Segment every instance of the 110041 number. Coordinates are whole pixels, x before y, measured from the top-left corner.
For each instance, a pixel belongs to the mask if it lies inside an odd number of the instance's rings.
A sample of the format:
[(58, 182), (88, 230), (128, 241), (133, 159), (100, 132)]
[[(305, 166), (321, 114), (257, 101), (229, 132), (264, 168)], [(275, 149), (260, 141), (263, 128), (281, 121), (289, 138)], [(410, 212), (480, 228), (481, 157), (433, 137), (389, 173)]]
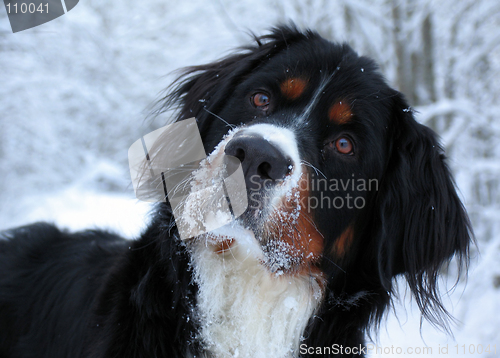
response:
[(35, 3), (30, 3), (12, 4), (8, 3), (10, 4), (6, 4), (7, 11), (10, 15), (11, 13), (15, 14), (20, 13), (26, 14), (24, 13), (47, 13), (48, 15), (49, 8), (48, 3), (43, 4), (39, 4), (38, 8)]
[(496, 350), (496, 345), (497, 344), (493, 345), (488, 344), (486, 347), (481, 344), (469, 344), (467, 347), (465, 344), (459, 346), (458, 344), (454, 346), (456, 349), (456, 353), (459, 354), (464, 354), (468, 353), (472, 355), (475, 354), (492, 353), (496, 355), (497, 349)]

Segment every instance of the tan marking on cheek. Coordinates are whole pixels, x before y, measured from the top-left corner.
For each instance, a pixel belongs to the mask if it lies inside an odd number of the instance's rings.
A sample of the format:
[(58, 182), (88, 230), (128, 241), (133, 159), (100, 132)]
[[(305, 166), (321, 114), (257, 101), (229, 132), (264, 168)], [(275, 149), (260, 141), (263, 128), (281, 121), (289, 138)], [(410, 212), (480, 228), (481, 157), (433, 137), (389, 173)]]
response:
[(294, 100), (301, 96), (305, 89), (307, 85), (307, 81), (301, 78), (297, 78), (289, 78), (282, 82), (280, 86), (280, 89), (282, 93), (286, 98)]
[(330, 107), (328, 114), (329, 120), (337, 124), (343, 124), (348, 123), (353, 115), (350, 107), (345, 101), (341, 101), (337, 103), (336, 103)]
[(269, 222), (274, 223), (267, 228), (270, 233), (270, 237), (278, 238), (280, 242), (285, 244), (280, 249), (293, 258), (294, 263), (292, 268), (289, 272), (296, 275), (304, 275), (308, 274), (316, 277), (320, 277), (321, 271), (315, 265), (321, 257), (324, 249), (324, 239), (322, 234), (318, 230), (314, 222), (314, 213), (308, 208), (309, 196), (309, 186), (307, 180), (307, 175), (303, 174), (299, 182), (298, 187), (294, 189), (292, 194), (288, 200), (284, 200), (280, 208)]
[(344, 257), (344, 256), (349, 249), (352, 243), (354, 234), (354, 230), (353, 225), (349, 225), (339, 236), (336, 241), (333, 247), (333, 254), (340, 258)]

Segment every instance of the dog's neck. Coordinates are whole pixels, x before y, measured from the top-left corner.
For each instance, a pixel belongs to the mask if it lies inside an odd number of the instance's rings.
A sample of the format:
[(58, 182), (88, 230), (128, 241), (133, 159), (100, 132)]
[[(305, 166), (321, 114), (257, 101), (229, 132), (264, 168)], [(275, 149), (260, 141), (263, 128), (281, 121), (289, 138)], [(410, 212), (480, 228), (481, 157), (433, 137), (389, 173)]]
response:
[(204, 346), (208, 356), (220, 358), (225, 357), (296, 357), (304, 330), (310, 318), (319, 304), (322, 295), (320, 286), (312, 276), (294, 276), (270, 272), (262, 263), (261, 250), (253, 235), (243, 235), (234, 240), (229, 250), (217, 253), (213, 245), (202, 239), (192, 245), (192, 263), (195, 274), (195, 280), (199, 287), (196, 317), (200, 323), (199, 338)]

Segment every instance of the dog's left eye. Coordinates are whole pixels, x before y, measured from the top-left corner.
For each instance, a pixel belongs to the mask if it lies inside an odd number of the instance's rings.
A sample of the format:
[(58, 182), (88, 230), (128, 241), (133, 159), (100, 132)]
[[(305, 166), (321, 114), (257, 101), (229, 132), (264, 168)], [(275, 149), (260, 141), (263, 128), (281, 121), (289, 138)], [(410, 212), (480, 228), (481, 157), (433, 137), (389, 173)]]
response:
[(268, 94), (261, 92), (259, 92), (253, 95), (251, 100), (254, 106), (258, 108), (264, 109), (269, 105), (270, 99), (269, 95), (266, 95)]
[(352, 154), (353, 152), (353, 145), (350, 139), (345, 137), (341, 137), (335, 141), (335, 146), (338, 152), (342, 153), (343, 154)]
[(348, 155), (353, 155), (354, 153), (354, 146), (353, 142), (350, 138), (346, 136), (342, 136), (333, 141), (326, 144), (326, 146), (327, 146), (333, 149), (337, 152), (341, 154)]

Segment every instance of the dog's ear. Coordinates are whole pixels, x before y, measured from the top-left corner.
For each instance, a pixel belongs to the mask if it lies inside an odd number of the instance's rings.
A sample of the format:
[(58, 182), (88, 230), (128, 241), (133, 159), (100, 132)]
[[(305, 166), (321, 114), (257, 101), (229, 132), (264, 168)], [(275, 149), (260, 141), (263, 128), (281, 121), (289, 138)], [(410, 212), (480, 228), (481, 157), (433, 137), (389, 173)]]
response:
[(301, 32), (293, 24), (275, 28), (267, 35), (258, 37), (253, 35), (256, 44), (240, 48), (240, 51), (220, 60), (208, 64), (184, 68), (175, 82), (166, 90), (167, 95), (157, 103), (156, 113), (165, 111), (173, 107), (180, 108), (178, 120), (196, 117), (199, 125), (204, 123), (212, 114), (218, 112), (239, 82), (244, 80), (246, 76), (275, 55), (297, 42), (317, 35), (311, 32)]
[(433, 323), (447, 329), (447, 314), (441, 302), (437, 286), (438, 274), (443, 264), (447, 264), (455, 254), (460, 268), (467, 268), (469, 244), (473, 236), (471, 226), (466, 212), (457, 194), (453, 180), (445, 161), (445, 157), (433, 131), (415, 121), (411, 110), (401, 94), (397, 93), (393, 96), (393, 118), (389, 129), (388, 148), (389, 157), (378, 195), (378, 203), (380, 210), (380, 228), (379, 255), (383, 258), (380, 270), (382, 282), (390, 289), (393, 276), (404, 274), (423, 316)]

